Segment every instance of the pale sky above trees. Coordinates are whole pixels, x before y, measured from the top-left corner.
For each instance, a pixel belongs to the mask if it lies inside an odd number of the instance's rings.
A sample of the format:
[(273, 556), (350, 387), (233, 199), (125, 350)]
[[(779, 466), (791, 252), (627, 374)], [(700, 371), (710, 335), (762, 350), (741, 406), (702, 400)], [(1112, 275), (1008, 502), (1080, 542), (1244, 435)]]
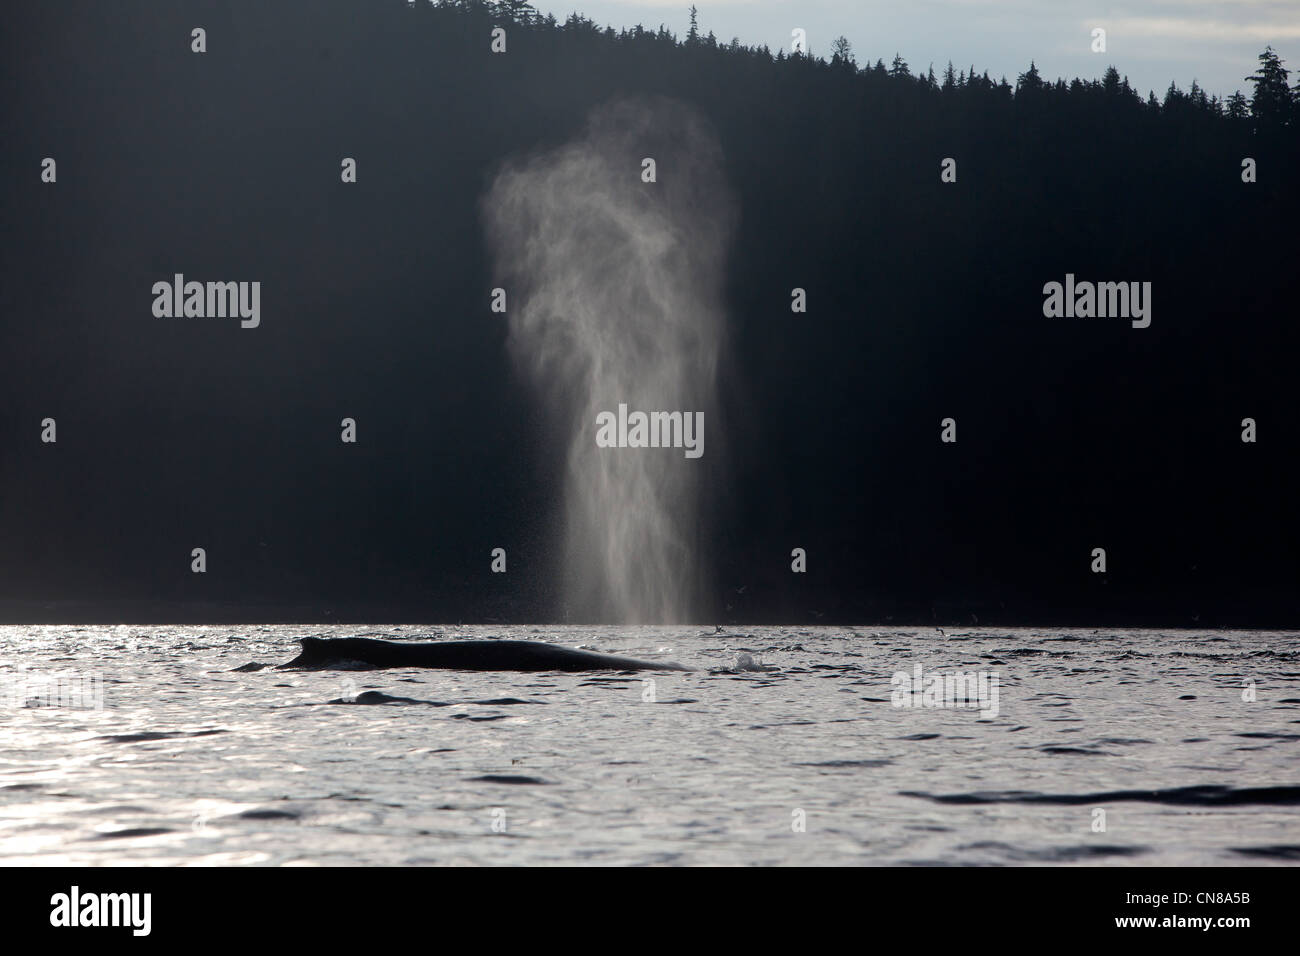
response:
[[(950, 58), (958, 68), (986, 69), (995, 80), (1004, 74), (1012, 81), (1034, 60), (1045, 79), (1099, 78), (1111, 63), (1144, 95), (1151, 89), (1162, 97), (1172, 79), (1185, 91), (1195, 78), (1207, 92), (1225, 98), (1238, 88), (1249, 96), (1251, 88), (1244, 78), (1254, 72), (1259, 51), (1270, 43), (1293, 70), (1300, 65), (1300, 0), (936, 0), (697, 0), (701, 34), (712, 31), (723, 44), (735, 37), (747, 45), (789, 46), (791, 29), (806, 29), (812, 54), (828, 58), (835, 38), (842, 34), (850, 41), (859, 63), (883, 59), (887, 65), (898, 51), (915, 71), (925, 72), (932, 62), (939, 75)], [(688, 28), (690, 0), (534, 0), (534, 7), (561, 20), (575, 10), (603, 25), (656, 27), (661, 23), (683, 38)], [(1107, 30), (1107, 52), (1092, 53), (1092, 30), (1098, 26)]]

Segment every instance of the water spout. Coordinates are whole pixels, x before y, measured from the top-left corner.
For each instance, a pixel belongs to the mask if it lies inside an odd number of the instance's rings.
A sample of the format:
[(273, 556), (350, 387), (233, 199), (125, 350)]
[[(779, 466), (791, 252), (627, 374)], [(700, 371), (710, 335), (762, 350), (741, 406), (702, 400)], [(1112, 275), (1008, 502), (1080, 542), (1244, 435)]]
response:
[[(488, 236), (502, 285), (508, 292), (509, 348), (518, 367), (538, 393), (564, 438), (565, 598), (577, 619), (622, 623), (671, 623), (691, 619), (705, 583), (696, 534), (701, 496), (703, 439), (717, 436), (702, 426), (716, 409), (717, 364), (723, 341), (722, 283), (726, 249), (734, 221), (734, 204), (723, 177), (720, 145), (705, 120), (682, 103), (660, 99), (616, 102), (596, 110), (575, 142), (503, 167), (483, 201)], [(621, 442), (597, 441), (599, 421), (621, 413), (630, 425), (617, 430)], [(681, 422), (702, 427), (694, 450), (672, 440)], [(646, 182), (646, 159), (653, 159), (654, 181)]]

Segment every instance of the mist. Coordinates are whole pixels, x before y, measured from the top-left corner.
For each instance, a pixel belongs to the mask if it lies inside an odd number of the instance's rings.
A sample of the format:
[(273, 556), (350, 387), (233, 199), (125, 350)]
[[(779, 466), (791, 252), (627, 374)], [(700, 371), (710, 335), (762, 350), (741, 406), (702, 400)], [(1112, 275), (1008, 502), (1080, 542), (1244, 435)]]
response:
[[(515, 367), (535, 391), (558, 438), (555, 447), (563, 477), (563, 595), (570, 619), (615, 623), (673, 623), (692, 619), (710, 582), (701, 527), (703, 462), (669, 447), (598, 447), (597, 418), (620, 409), (700, 415), (709, 441), (718, 438), (709, 428), (717, 405), (717, 368), (724, 341), (723, 272), (736, 209), (725, 180), (719, 143), (708, 122), (681, 102), (661, 99), (618, 100), (593, 110), (581, 135), (561, 147), (504, 165), (483, 200), (486, 230), (499, 284), (507, 290), (508, 348)], [(655, 182), (642, 181), (645, 159), (653, 159)]]

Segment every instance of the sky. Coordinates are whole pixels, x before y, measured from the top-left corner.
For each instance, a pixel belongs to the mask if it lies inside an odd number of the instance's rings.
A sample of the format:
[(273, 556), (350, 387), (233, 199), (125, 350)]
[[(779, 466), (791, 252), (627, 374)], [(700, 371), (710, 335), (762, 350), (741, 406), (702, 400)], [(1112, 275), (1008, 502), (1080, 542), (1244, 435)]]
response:
[[(914, 72), (925, 72), (932, 63), (938, 76), (950, 58), (958, 70), (972, 65), (996, 79), (1005, 74), (1011, 82), (1034, 60), (1045, 78), (1099, 78), (1111, 63), (1144, 95), (1150, 89), (1162, 96), (1172, 79), (1185, 91), (1195, 78), (1209, 94), (1225, 97), (1240, 88), (1248, 96), (1253, 88), (1244, 78), (1255, 71), (1258, 54), (1270, 43), (1292, 69), (1300, 68), (1300, 0), (1131, 0), (1117, 3), (1100, 0), (696, 0), (701, 33), (713, 31), (722, 43), (737, 37), (746, 45), (789, 46), (792, 28), (805, 29), (812, 54), (827, 57), (834, 38), (841, 34), (849, 38), (859, 64), (902, 54)], [(534, 0), (536, 9), (562, 19), (575, 10), (603, 25), (657, 27), (661, 23), (682, 37), (688, 28), (690, 0)], [(1106, 29), (1106, 53), (1092, 52), (1092, 30)]]

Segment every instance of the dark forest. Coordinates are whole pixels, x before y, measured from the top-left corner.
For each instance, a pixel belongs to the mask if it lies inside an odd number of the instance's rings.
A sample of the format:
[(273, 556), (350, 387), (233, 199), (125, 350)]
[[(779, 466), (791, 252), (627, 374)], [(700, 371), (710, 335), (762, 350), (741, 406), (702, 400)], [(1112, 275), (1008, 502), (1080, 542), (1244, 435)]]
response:
[[(699, 623), (1043, 624), (1277, 627), (1300, 623), (1300, 510), (1295, 491), (1300, 91), (1271, 47), (1241, 93), (1221, 102), (1194, 85), (1148, 96), (1105, 65), (1101, 79), (990, 76), (956, 49), (940, 70), (840, 44), (830, 59), (721, 43), (701, 24), (683, 39), (660, 28), (614, 32), (577, 15), (559, 23), (521, 4), (282, 1), (271, 3), (21, 3), (4, 31), (0, 371), (0, 619), (7, 621), (560, 621), (560, 459), (506, 353), (507, 324), (489, 309), (493, 276), (480, 203), (502, 162), (574, 139), (592, 109), (617, 98), (666, 97), (689, 104), (715, 128), (739, 216), (726, 267), (726, 342), (705, 470)], [(262, 281), (262, 324), (154, 317), (149, 286), (174, 274)], [(1123, 318), (1045, 318), (1043, 285), (1066, 278), (1151, 283), (1151, 325), (1139, 329)], [(357, 158), (357, 183), (340, 183), (340, 158)], [(494, 547), (509, 551), (509, 573), (489, 572)], [(358, 443), (339, 443), (343, 417), (358, 422)], [(191, 574), (192, 547), (206, 548), (207, 573)], [(807, 549), (808, 573), (790, 573), (794, 547)], [(507, 30), (507, 53), (490, 50), (493, 27)], [(791, 289), (806, 289), (807, 312), (791, 312)], [(958, 441), (941, 442), (941, 420), (955, 418)], [(57, 182), (41, 181), (43, 158), (57, 159)], [(57, 420), (57, 443), (41, 442), (43, 419)], [(193, 27), (206, 30), (207, 52), (191, 52)], [(1089, 568), (1096, 547), (1107, 550), (1106, 573)], [(943, 159), (956, 159), (956, 182), (941, 181)]]

